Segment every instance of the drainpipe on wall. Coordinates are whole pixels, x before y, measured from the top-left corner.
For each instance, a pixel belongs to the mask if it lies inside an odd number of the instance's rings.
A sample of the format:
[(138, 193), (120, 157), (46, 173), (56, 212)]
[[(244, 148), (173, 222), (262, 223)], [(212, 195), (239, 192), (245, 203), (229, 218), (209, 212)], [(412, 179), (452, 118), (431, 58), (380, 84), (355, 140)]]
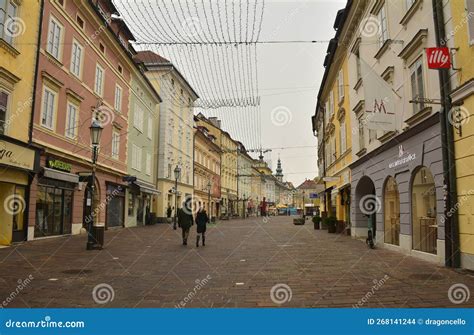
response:
[[(457, 215), (447, 215), (448, 211), (454, 208), (457, 201), (456, 172), (455, 170), (454, 139), (453, 128), (449, 122), (448, 117), (448, 113), (452, 107), (450, 95), (451, 91), (451, 86), (449, 73), (449, 69), (439, 69), (440, 90), (442, 106), (440, 116), (441, 134), (443, 157), (444, 180), (447, 188), (446, 193), (445, 226), (445, 265), (448, 267), (459, 268), (460, 264), (459, 224)], [(443, 0), (432, 0), (433, 8), (433, 13), (437, 46), (445, 46), (446, 37), (443, 8)]]
[(32, 138), (34, 118), (34, 113), (36, 98), (36, 93), (38, 76), (39, 64), (39, 60), (41, 44), (42, 26), (44, 6), (44, 0), (41, 0), (40, 8), (39, 25), (37, 41), (36, 61), (35, 68), (32, 96), (30, 121), (28, 133), (28, 140), (30, 145), (32, 142)]
[[(28, 144), (32, 145), (34, 118), (34, 114), (36, 99), (36, 94), (38, 76), (39, 68), (39, 62), (41, 43), (42, 27), (44, 12), (44, 0), (41, 0), (39, 18), (39, 22), (37, 42), (36, 60), (34, 77), (33, 80), (33, 84), (31, 106), (31, 110), (29, 123), (28, 136)], [(31, 186), (33, 182), (35, 176), (35, 172), (28, 172), (28, 186), (25, 193), (26, 207), (24, 213), (24, 225), (26, 226), (24, 240), (28, 240), (28, 235), (30, 212), (30, 206)], [(35, 157), (34, 167), (39, 166), (40, 157)]]

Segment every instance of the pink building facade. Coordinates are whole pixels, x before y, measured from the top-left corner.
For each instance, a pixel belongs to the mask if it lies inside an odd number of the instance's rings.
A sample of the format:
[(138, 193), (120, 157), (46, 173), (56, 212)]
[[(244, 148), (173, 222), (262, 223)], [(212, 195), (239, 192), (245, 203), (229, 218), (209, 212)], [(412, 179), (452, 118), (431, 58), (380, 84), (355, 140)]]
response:
[[(131, 49), (127, 41), (134, 38), (123, 22), (111, 17), (117, 11), (110, 0), (86, 1), (79, 2), (70, 0), (45, 0), (37, 75), (37, 86), (34, 110), (33, 143), (41, 150), (40, 171), (32, 183), (28, 227), (28, 240), (50, 236), (80, 233), (91, 213), (95, 214), (95, 225), (110, 227), (124, 226), (125, 192), (127, 185), (122, 179), (127, 175), (127, 143), (129, 96), (132, 66)], [(98, 120), (103, 127), (96, 172), (94, 203), (91, 202), (88, 185), (92, 168), (91, 159), (91, 141), (89, 128), (93, 120)]]

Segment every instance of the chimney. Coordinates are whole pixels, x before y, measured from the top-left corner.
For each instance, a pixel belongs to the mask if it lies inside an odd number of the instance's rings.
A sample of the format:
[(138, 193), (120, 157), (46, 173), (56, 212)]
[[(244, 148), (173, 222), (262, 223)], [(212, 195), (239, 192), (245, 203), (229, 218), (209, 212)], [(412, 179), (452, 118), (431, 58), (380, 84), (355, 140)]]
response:
[(214, 125), (216, 127), (220, 129), (221, 127), (221, 121), (216, 117), (209, 117), (208, 119), (210, 123)]

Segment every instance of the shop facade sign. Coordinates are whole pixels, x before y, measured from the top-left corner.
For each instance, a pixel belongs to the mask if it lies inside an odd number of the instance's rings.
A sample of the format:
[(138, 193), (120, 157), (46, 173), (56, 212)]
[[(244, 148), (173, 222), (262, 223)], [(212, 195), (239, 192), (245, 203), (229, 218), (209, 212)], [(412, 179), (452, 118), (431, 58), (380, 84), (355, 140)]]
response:
[(391, 169), (404, 166), (405, 165), (412, 161), (416, 160), (417, 156), (416, 153), (408, 153), (410, 152), (405, 153), (405, 151), (403, 147), (403, 145), (399, 145), (398, 150), (398, 159), (389, 163), (388, 167)]
[(72, 169), (72, 164), (56, 159), (52, 158), (47, 158), (46, 165), (48, 168), (64, 172), (71, 173)]
[(426, 51), (428, 63), (428, 69), (451, 69), (451, 57), (449, 48), (445, 47), (435, 47), (433, 48), (427, 48)]
[(361, 68), (364, 88), (365, 108), (365, 123), (368, 129), (390, 131), (396, 130), (395, 99), (394, 92), (391, 86), (366, 63), (365, 61), (361, 60)]
[(31, 149), (22, 146), (6, 141), (0, 141), (0, 164), (22, 169), (29, 170), (33, 171), (35, 164), (35, 151)]

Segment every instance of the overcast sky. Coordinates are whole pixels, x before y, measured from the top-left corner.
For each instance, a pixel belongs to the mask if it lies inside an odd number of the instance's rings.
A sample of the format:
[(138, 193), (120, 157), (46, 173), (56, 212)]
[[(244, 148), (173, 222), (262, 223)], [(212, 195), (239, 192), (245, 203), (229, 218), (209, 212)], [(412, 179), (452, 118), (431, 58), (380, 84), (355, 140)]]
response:
[[(258, 71), (258, 84), (261, 103), (260, 108), (250, 107), (245, 110), (205, 109), (205, 115), (222, 117), (224, 127), (234, 138), (243, 142), (247, 149), (257, 149), (260, 145), (265, 149), (274, 149), (265, 155), (265, 159), (271, 162), (272, 170), (276, 169), (278, 156), (281, 158), (285, 180), (293, 182), (297, 186), (307, 178), (317, 177), (317, 141), (312, 134), (311, 117), (314, 113), (319, 86), (324, 72), (323, 63), (328, 43), (304, 44), (289, 43), (285, 44), (257, 44), (258, 58), (254, 68), (248, 73), (238, 60), (246, 59), (239, 53), (255, 46), (224, 46), (219, 50), (234, 67), (241, 70), (248, 83), (252, 81), (244, 74)], [(234, 15), (230, 13), (245, 13), (257, 1), (257, 14), (263, 7), (263, 0), (238, 1), (231, 0), (214, 2), (189, 0), (172, 2), (164, 0), (144, 1), (114, 0), (119, 10), (131, 28), (138, 41), (172, 41), (183, 38), (187, 41), (198, 39), (204, 40), (200, 33), (208, 33), (211, 39), (221, 40), (218, 34), (228, 30), (229, 39), (252, 26), (252, 17), (245, 22), (245, 15)], [(261, 32), (259, 41), (281, 41), (312, 40), (327, 41), (334, 36), (333, 24), (337, 11), (345, 6), (346, 0), (266, 0)], [(222, 90), (225, 99), (232, 95), (251, 96), (239, 85), (225, 84), (233, 74), (222, 75), (213, 61), (218, 46), (209, 46), (212, 54), (205, 54), (207, 46), (172, 45), (152, 44), (136, 48), (147, 48), (159, 53), (172, 61), (203, 98), (213, 102)], [(228, 22), (220, 23), (218, 18), (225, 15), (225, 3), (228, 10)]]
[[(317, 174), (317, 156), (316, 139), (312, 134), (311, 117), (314, 113), (317, 95), (324, 70), (323, 63), (327, 48), (327, 44), (280, 44), (276, 45), (259, 45), (259, 79), (260, 91), (262, 95), (268, 95), (262, 97), (262, 126), (263, 136), (262, 141), (264, 147), (294, 147), (313, 146), (309, 148), (299, 148), (279, 150), (273, 150), (271, 154), (273, 168), (276, 169), (276, 161), (280, 155), (286, 180), (293, 182), (296, 186), (307, 178), (314, 178)], [(268, 1), (264, 18), (261, 40), (328, 40), (334, 37), (333, 25), (337, 10), (345, 7), (345, 1), (324, 1), (310, 0), (308, 1)], [(290, 121), (283, 126), (279, 126), (278, 111), (282, 111), (280, 116), (289, 110)], [(272, 112), (276, 108), (273, 115), (278, 121), (272, 122)]]

